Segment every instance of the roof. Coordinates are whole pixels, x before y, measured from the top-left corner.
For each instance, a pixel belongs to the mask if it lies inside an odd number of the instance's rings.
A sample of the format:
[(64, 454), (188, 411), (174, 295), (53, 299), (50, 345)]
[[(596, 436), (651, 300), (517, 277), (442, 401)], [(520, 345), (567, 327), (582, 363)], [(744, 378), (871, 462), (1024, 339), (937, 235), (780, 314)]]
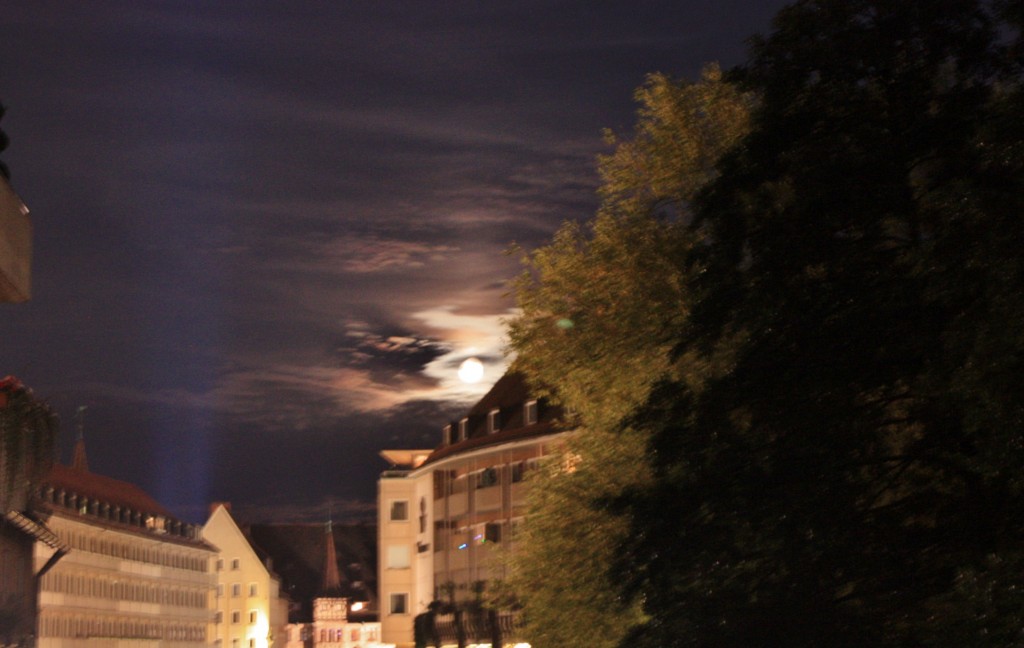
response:
[(159, 515), (174, 518), (169, 512), (147, 493), (133, 484), (87, 471), (73, 468), (56, 463), (43, 481), (47, 485), (93, 499), (139, 512)]
[[(494, 385), (466, 414), (468, 430), (467, 438), (456, 443), (438, 446), (423, 463), (428, 464), (466, 451), (531, 438), (545, 436), (563, 431), (560, 422), (562, 411), (560, 407), (548, 404), (545, 400), (534, 398), (525, 377), (521, 373), (513, 371), (505, 374)], [(538, 402), (537, 422), (526, 426), (524, 418), (524, 404), (534, 400)], [(487, 428), (487, 417), (494, 409), (500, 412), (501, 428), (498, 432), (490, 433)]]

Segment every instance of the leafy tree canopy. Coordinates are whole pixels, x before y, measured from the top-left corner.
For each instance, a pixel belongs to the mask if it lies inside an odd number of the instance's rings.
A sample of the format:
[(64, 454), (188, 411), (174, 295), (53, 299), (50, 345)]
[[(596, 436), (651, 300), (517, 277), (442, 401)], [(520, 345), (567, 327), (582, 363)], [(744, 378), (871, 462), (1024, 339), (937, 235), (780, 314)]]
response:
[(614, 432), (620, 419), (646, 399), (652, 385), (664, 375), (680, 375), (670, 357), (671, 335), (687, 316), (687, 281), (680, 261), (695, 239), (686, 224), (690, 200), (714, 174), (714, 161), (746, 132), (751, 98), (723, 81), (717, 68), (711, 65), (698, 83), (678, 83), (663, 75), (652, 75), (636, 94), (639, 105), (637, 129), (628, 139), (607, 135), (615, 151), (600, 160), (603, 206), (591, 224), (565, 223), (551, 243), (525, 258), (526, 272), (513, 284), (521, 314), (509, 323), (510, 349), (516, 353), (515, 367), (525, 372), (535, 386), (549, 388), (548, 397), (565, 406), (578, 430), (562, 454), (533, 477), (523, 537), (510, 559), (508, 585), (525, 612), (530, 642), (535, 646), (614, 646), (626, 630), (642, 618), (637, 606), (624, 603), (606, 573), (626, 529), (623, 517), (611, 513), (603, 503), (644, 479), (645, 436)]
[(675, 333), (677, 358), (728, 358), (728, 365), (699, 383), (665, 380), (631, 422), (651, 436), (647, 455), (655, 476), (621, 500), (632, 521), (621, 551), (620, 575), (649, 617), (621, 645), (819, 646), (1016, 645), (1022, 641), (1024, 597), (1018, 583), (1024, 556), (1024, 339), (1024, 261), (1018, 247), (1024, 236), (1024, 143), (1018, 7), (965, 0), (806, 0), (779, 12), (771, 36), (753, 42), (750, 61), (733, 78), (760, 97), (749, 135), (721, 161), (718, 177), (697, 196), (691, 231), (703, 241), (686, 252), (690, 315)]

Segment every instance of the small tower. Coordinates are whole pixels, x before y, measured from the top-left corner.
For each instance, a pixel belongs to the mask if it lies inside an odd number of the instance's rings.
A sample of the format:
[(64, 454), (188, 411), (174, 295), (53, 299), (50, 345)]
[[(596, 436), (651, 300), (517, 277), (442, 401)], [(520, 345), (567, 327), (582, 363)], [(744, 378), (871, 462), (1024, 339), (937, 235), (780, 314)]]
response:
[(341, 596), (341, 582), (337, 564), (337, 556), (334, 538), (332, 521), (330, 515), (325, 525), (325, 562), (323, 571), (322, 590), (319, 596), (313, 602), (314, 645), (325, 643), (336, 644), (343, 641), (345, 627), (347, 620), (347, 600)]
[(86, 408), (84, 405), (77, 408), (74, 418), (77, 430), (77, 436), (73, 454), (71, 467), (75, 470), (81, 472), (89, 472), (88, 464), (85, 447), (84, 434), (84, 415)]

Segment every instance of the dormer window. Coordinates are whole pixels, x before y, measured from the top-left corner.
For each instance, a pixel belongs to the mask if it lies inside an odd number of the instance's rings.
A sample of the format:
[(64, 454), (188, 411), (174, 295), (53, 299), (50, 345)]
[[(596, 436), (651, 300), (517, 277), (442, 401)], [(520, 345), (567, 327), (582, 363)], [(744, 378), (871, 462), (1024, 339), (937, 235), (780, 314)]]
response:
[(532, 425), (538, 423), (538, 405), (536, 400), (528, 400), (524, 405), (524, 425)]
[(448, 424), (443, 428), (442, 439), (442, 443), (445, 445), (450, 445), (454, 443), (454, 439), (452, 437), (452, 425)]
[(496, 408), (491, 410), (488, 414), (487, 424), (488, 428), (488, 433), (491, 434), (498, 432), (501, 428), (500, 413), (499, 409)]
[(459, 422), (459, 441), (467, 440), (468, 436), (468, 430), (469, 418), (462, 418)]

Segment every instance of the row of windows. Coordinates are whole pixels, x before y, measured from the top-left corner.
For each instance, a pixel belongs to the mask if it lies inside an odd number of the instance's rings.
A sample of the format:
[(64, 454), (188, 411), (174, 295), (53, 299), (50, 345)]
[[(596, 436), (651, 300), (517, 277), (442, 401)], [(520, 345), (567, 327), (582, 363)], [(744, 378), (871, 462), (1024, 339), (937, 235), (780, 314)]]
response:
[[(346, 628), (320, 629), (318, 643), (340, 643), (345, 641), (346, 629), (349, 637), (349, 641), (353, 643), (370, 643), (379, 641), (378, 624), (351, 624)], [(308, 642), (313, 640), (316, 635), (316, 631), (312, 624), (291, 624), (287, 630), (287, 642)]]
[[(442, 441), (444, 445), (451, 445), (466, 440), (469, 436), (469, 418), (465, 417), (458, 421), (456, 429), (450, 424), (443, 429), (443, 437)], [(532, 425), (538, 423), (538, 405), (536, 400), (530, 400), (523, 404), (523, 426)], [(493, 434), (500, 431), (503, 425), (501, 410), (493, 407), (487, 414), (487, 425), (486, 430), (487, 434)]]
[(473, 489), (485, 488), (499, 485), (504, 482), (513, 483), (522, 482), (530, 471), (536, 469), (539, 464), (537, 458), (508, 464), (488, 467), (478, 471), (465, 474), (458, 474), (453, 471), (446, 471), (438, 470), (433, 473), (434, 485), (434, 499), (442, 499), (446, 494), (451, 495), (461, 493)]
[(509, 525), (499, 521), (495, 521), (450, 529), (446, 529), (441, 526), (435, 529), (434, 546), (436, 553), (445, 550), (465, 550), (472, 546), (500, 543), (507, 535), (509, 540), (513, 538), (519, 528), (516, 520)]
[(91, 553), (110, 556), (117, 558), (204, 573), (208, 572), (208, 560), (206, 556), (190, 555), (180, 551), (169, 551), (167, 546), (161, 547), (148, 541), (152, 546), (141, 546), (136, 543), (98, 537), (91, 534), (69, 532), (60, 534), (63, 541), (72, 548)]
[(189, 623), (169, 621), (155, 621), (93, 615), (87, 616), (74, 616), (57, 613), (44, 613), (39, 622), (40, 638), (102, 638), (137, 639), (187, 641), (201, 643), (206, 643), (206, 627), (204, 623)]
[(136, 582), (126, 581), (124, 573), (117, 577), (68, 573), (56, 570), (47, 573), (42, 579), (42, 588), (46, 591), (97, 598), (150, 603), (202, 609), (207, 607), (207, 593), (205, 589), (193, 588), (169, 588), (164, 584), (156, 582)]
[[(231, 585), (231, 597), (240, 597), (241, 595), (242, 587), (240, 583), (235, 583)], [(248, 594), (250, 597), (254, 597), (258, 596), (258, 587), (257, 583), (250, 583), (248, 589)], [(224, 593), (224, 584), (217, 584), (217, 598), (223, 597)]]
[[(230, 565), (231, 570), (240, 570), (240, 558), (232, 558)], [(223, 571), (224, 565), (224, 559), (216, 559), (216, 571)]]
[(47, 485), (40, 488), (39, 495), (42, 500), (56, 506), (76, 511), (81, 515), (98, 517), (104, 520), (146, 529), (155, 533), (172, 535), (195, 539), (199, 537), (199, 527), (175, 519), (134, 510), (129, 508), (70, 492)]
[[(240, 624), (242, 619), (241, 612), (237, 610), (231, 612), (231, 624)], [(248, 624), (256, 624), (259, 616), (257, 610), (251, 610), (248, 614)], [(223, 613), (219, 611), (215, 613), (214, 621), (217, 625), (223, 622)]]

